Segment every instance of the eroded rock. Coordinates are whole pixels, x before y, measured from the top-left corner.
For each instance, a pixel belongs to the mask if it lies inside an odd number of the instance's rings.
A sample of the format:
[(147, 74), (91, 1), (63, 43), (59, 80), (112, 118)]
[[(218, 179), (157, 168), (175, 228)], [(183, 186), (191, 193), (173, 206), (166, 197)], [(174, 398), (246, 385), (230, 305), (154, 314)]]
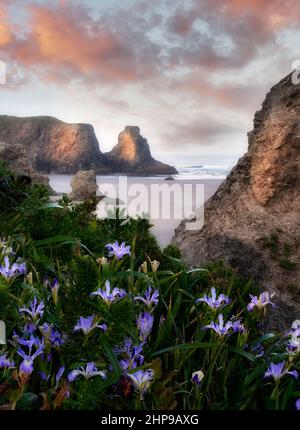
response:
[(75, 176), (72, 178), (71, 183), (72, 191), (69, 196), (73, 200), (78, 201), (82, 201), (96, 198), (97, 190), (98, 188), (96, 180), (96, 175), (94, 170), (90, 170), (88, 171), (81, 171), (77, 172)]
[(135, 126), (126, 126), (124, 130), (119, 134), (118, 143), (110, 152), (103, 154), (106, 163), (114, 172), (138, 175), (165, 175), (178, 173), (175, 168), (164, 163), (157, 161), (152, 157), (147, 139), (141, 136), (139, 127)]
[(26, 117), (0, 116), (0, 140), (12, 145), (17, 144), (21, 144), (26, 152), (30, 160), (34, 170), (41, 173), (59, 173), (70, 174), (75, 173), (80, 170), (94, 169), (97, 173), (105, 173), (109, 172), (109, 168), (103, 165), (102, 155), (99, 148), (99, 144), (92, 126), (88, 124), (70, 124), (59, 120), (53, 117)]
[(223, 259), (237, 270), (242, 276), (251, 277), (265, 289), (276, 292), (277, 308), (270, 313), (269, 323), (271, 327), (280, 328), (288, 326), (292, 320), (300, 319), (300, 85), (294, 86), (289, 75), (272, 88), (267, 95), (260, 111), (255, 114), (253, 131), (248, 134), (249, 142), (248, 152), (241, 159), (214, 195), (205, 205), (205, 225), (200, 231), (186, 231), (184, 221), (176, 231), (174, 241), (180, 248), (186, 261), (192, 265), (202, 265), (208, 261)]

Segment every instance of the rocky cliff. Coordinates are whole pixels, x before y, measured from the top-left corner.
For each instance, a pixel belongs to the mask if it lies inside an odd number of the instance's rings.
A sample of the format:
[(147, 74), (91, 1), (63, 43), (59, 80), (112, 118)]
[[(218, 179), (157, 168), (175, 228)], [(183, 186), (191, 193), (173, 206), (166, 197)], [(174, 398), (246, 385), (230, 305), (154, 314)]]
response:
[(253, 131), (248, 134), (249, 144), (248, 151), (214, 195), (205, 205), (205, 225), (200, 231), (186, 231), (184, 221), (176, 231), (174, 242), (180, 247), (187, 262), (192, 265), (201, 265), (210, 260), (223, 259), (236, 268), (241, 275), (254, 278), (263, 288), (276, 292), (277, 308), (272, 311), (269, 322), (271, 327), (280, 328), (287, 326), (291, 321), (300, 318), (300, 85), (294, 86), (290, 74), (271, 89), (262, 105), (262, 109), (255, 114)]
[(161, 175), (176, 174), (177, 170), (173, 167), (158, 161), (153, 158), (151, 154), (148, 142), (143, 136), (141, 136), (139, 127), (135, 126), (126, 126), (124, 130), (119, 134), (118, 143), (110, 152), (103, 154), (105, 162), (114, 172), (141, 175)]
[(0, 116), (0, 141), (13, 145), (16, 144), (21, 144), (26, 151), (33, 167), (36, 171), (46, 173), (75, 173), (79, 170), (92, 169), (99, 173), (106, 173), (110, 170), (104, 165), (98, 142), (92, 126), (88, 124), (69, 124), (52, 117), (31, 117), (23, 118), (8, 116)]
[(69, 124), (52, 117), (28, 117), (24, 118), (8, 116), (0, 116), (0, 141), (4, 142), (9, 145), (22, 145), (29, 159), (34, 170), (41, 173), (58, 173), (71, 174), (79, 171), (92, 169), (98, 174), (118, 173), (144, 175), (164, 175), (177, 173), (176, 169), (152, 158), (149, 146), (146, 139), (141, 136), (139, 128), (127, 126), (124, 131), (120, 133), (118, 145), (109, 153), (102, 154), (99, 148), (99, 144), (92, 126), (88, 124)]

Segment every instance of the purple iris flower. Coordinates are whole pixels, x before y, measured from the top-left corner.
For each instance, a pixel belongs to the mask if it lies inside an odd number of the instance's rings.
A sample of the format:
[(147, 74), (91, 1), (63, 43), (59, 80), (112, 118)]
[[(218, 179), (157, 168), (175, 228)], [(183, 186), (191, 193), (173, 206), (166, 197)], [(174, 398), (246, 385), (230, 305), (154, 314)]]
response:
[(300, 321), (298, 320), (297, 320), (293, 322), (289, 334), (293, 336), (300, 337)]
[(42, 371), (40, 372), (39, 373), (39, 374), (42, 380), (45, 381), (49, 381), (51, 375), (48, 374), (48, 375), (44, 372)]
[(44, 346), (44, 341), (39, 339), (38, 337), (32, 335), (31, 334), (29, 339), (24, 339), (19, 337), (18, 336), (17, 341), (20, 345), (25, 346), (29, 348), (30, 355), (33, 347), (39, 348), (41, 346), (45, 347)]
[(207, 304), (210, 308), (214, 309), (218, 309), (223, 307), (229, 304), (231, 302), (230, 301), (229, 297), (228, 297), (223, 294), (220, 294), (217, 298), (216, 290), (213, 286), (211, 289), (211, 296), (209, 296), (205, 294), (202, 298), (198, 298), (195, 303), (203, 302)]
[(126, 296), (126, 292), (124, 290), (117, 288), (116, 287), (111, 290), (110, 280), (106, 280), (105, 285), (105, 289), (100, 289), (100, 287), (97, 291), (90, 293), (90, 297), (96, 296), (100, 296), (103, 301), (108, 305), (110, 305), (115, 302), (125, 297)]
[(158, 304), (159, 293), (158, 290), (154, 290), (152, 293), (152, 288), (153, 287), (149, 286), (145, 293), (145, 296), (137, 296), (133, 299), (136, 300), (138, 300), (143, 302), (150, 311), (152, 310), (152, 308)]
[(292, 325), (292, 329), (288, 332), (289, 340), (287, 344), (287, 351), (291, 354), (297, 354), (300, 350), (300, 326), (299, 321), (294, 321)]
[(259, 344), (255, 345), (252, 349), (251, 352), (254, 353), (257, 358), (259, 358), (263, 357), (265, 353), (264, 348), (262, 345), (263, 344)]
[(86, 379), (89, 379), (95, 376), (101, 376), (104, 380), (106, 377), (106, 372), (104, 371), (99, 371), (95, 365), (94, 362), (88, 362), (85, 369), (82, 365), (77, 369), (72, 370), (68, 375), (68, 378), (69, 382), (72, 382), (79, 377), (82, 376)]
[(63, 336), (63, 334), (53, 328), (52, 329), (50, 335), (50, 342), (52, 347), (57, 348), (58, 348), (65, 343)]
[(144, 399), (144, 395), (145, 393), (149, 388), (154, 376), (154, 372), (151, 368), (147, 370), (139, 370), (134, 373), (128, 375), (132, 381), (135, 389), (139, 393), (140, 397), (140, 401)]
[(247, 310), (250, 312), (252, 312), (255, 308), (260, 309), (265, 309), (268, 304), (272, 305), (273, 307), (275, 306), (273, 302), (271, 300), (275, 293), (270, 294), (269, 292), (263, 292), (258, 297), (250, 294), (251, 301), (247, 306)]
[(298, 373), (296, 370), (290, 371), (286, 368), (286, 364), (284, 360), (281, 362), (276, 364), (274, 363), (270, 363), (270, 365), (264, 375), (264, 378), (273, 377), (276, 381), (278, 380), (285, 375), (288, 374), (292, 376), (296, 379), (298, 378)]
[(45, 340), (49, 342), (53, 348), (58, 348), (65, 343), (64, 336), (64, 335), (57, 330), (50, 324), (45, 322), (42, 326), (39, 327), (39, 328), (45, 339)]
[(55, 378), (56, 382), (56, 386), (57, 386), (62, 377), (65, 370), (65, 366), (61, 366), (58, 371)]
[(7, 354), (5, 354), (0, 356), (0, 368), (13, 368), (15, 367), (15, 363), (12, 361), (11, 361), (7, 358)]
[(292, 336), (287, 343), (287, 352), (292, 355), (297, 354), (300, 350), (300, 337), (294, 337)]
[(137, 326), (139, 330), (139, 335), (142, 342), (145, 342), (147, 338), (150, 334), (152, 330), (154, 320), (153, 316), (149, 313), (148, 312), (144, 312), (139, 315), (137, 322)]
[(202, 370), (197, 370), (199, 371), (193, 372), (191, 379), (192, 382), (197, 385), (200, 385), (205, 375), (204, 374)]
[(23, 332), (25, 335), (29, 334), (29, 335), (34, 333), (36, 330), (36, 325), (34, 323), (30, 322), (26, 323), (24, 327)]
[[(39, 341), (38, 339), (33, 337), (30, 340), (26, 341), (22, 339), (19, 339), (18, 342), (23, 345), (28, 347), (29, 348), (29, 352), (28, 354), (24, 352), (21, 348), (18, 348), (17, 352), (23, 359), (22, 363), (20, 365), (20, 370), (21, 372), (29, 375), (32, 373), (34, 366), (34, 361), (39, 355), (43, 353), (44, 349), (44, 343)], [(36, 352), (32, 353), (32, 348), (33, 346), (37, 346)]]
[(98, 328), (102, 330), (102, 331), (106, 331), (107, 329), (107, 325), (105, 324), (97, 324), (97, 322), (94, 315), (83, 318), (85, 317), (80, 317), (80, 318), (75, 326), (73, 330), (73, 332), (80, 331), (80, 330), (85, 334), (83, 335), (88, 335), (93, 329)]
[(124, 344), (121, 346), (117, 346), (113, 348), (114, 353), (117, 354), (125, 353), (129, 355), (131, 354), (132, 343), (132, 339), (128, 338), (127, 337), (124, 341)]
[(18, 275), (27, 273), (26, 272), (26, 263), (22, 262), (16, 262), (11, 265), (10, 261), (8, 256), (4, 256), (4, 265), (0, 265), (0, 274), (7, 279), (10, 279), (15, 277)]
[(35, 322), (44, 316), (44, 303), (42, 300), (39, 304), (36, 297), (34, 297), (34, 298), (30, 303), (29, 308), (25, 307), (25, 306), (18, 311), (21, 313), (27, 313), (31, 318), (34, 322)]
[(295, 404), (296, 410), (300, 410), (300, 398), (298, 398)]
[(215, 331), (218, 335), (222, 337), (226, 335), (229, 335), (235, 332), (244, 332), (245, 330), (244, 326), (243, 325), (239, 320), (234, 322), (230, 320), (225, 323), (225, 326), (224, 323), (224, 318), (222, 314), (218, 314), (218, 323), (213, 322), (213, 321), (208, 325), (203, 327), (202, 329), (211, 329)]
[(125, 339), (124, 344), (122, 347), (118, 347), (114, 348), (114, 353), (120, 355), (118, 354), (122, 354), (124, 358), (123, 357), (120, 361), (120, 365), (122, 369), (122, 370), (127, 371), (134, 368), (142, 366), (144, 362), (144, 357), (142, 354), (144, 345), (142, 344), (135, 346), (132, 341), (131, 339)]
[(54, 304), (56, 305), (58, 301), (58, 293), (60, 286), (58, 280), (55, 278), (51, 283), (47, 278), (44, 282), (44, 284), (45, 286), (50, 288), (52, 295)]
[(232, 321), (232, 329), (234, 333), (243, 333), (245, 332), (245, 328), (243, 324), (242, 324), (240, 320), (235, 320), (237, 321)]
[(109, 252), (109, 256), (115, 256), (117, 260), (121, 260), (125, 255), (131, 255), (131, 247), (125, 245), (125, 242), (123, 242), (119, 245), (118, 241), (114, 241), (116, 242), (105, 245)]

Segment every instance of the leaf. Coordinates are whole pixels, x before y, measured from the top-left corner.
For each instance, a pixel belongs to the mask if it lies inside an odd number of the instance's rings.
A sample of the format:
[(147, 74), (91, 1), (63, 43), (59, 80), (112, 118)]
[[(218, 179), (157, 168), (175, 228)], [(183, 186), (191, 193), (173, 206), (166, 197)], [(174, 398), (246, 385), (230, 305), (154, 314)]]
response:
[(192, 269), (186, 272), (188, 274), (194, 273), (197, 272), (209, 272), (207, 269), (195, 268), (193, 269)]
[(78, 239), (73, 238), (73, 237), (61, 235), (56, 235), (58, 236), (54, 236), (39, 240), (34, 241), (35, 246), (38, 247), (46, 246), (54, 244), (79, 244)]
[(196, 342), (192, 343), (186, 343), (173, 346), (165, 348), (162, 349), (153, 353), (152, 356), (160, 355), (161, 354), (166, 352), (170, 352), (174, 351), (179, 350), (200, 349), (206, 349), (210, 347), (219, 346), (219, 344), (217, 343), (203, 342)]
[(249, 361), (254, 362), (256, 361), (256, 357), (253, 355), (249, 353), (248, 353), (243, 350), (242, 349), (230, 346), (225, 346), (226, 348), (232, 352), (234, 352), (242, 356), (243, 356), (249, 360)]
[(294, 383), (294, 382), (295, 381), (291, 380), (288, 385), (284, 392), (284, 394), (282, 400), (280, 409), (283, 410), (285, 410), (287, 406), (288, 402), (292, 395), (292, 391)]
[(260, 337), (251, 343), (251, 345), (255, 346), (255, 345), (264, 343), (266, 341), (270, 339), (272, 339), (276, 338), (276, 335), (272, 333), (268, 333)]
[(131, 276), (133, 276), (137, 278), (142, 279), (149, 281), (149, 277), (145, 274), (141, 272), (133, 271), (129, 270), (127, 271), (119, 272), (115, 274), (116, 278), (127, 278)]
[(17, 403), (16, 408), (18, 410), (30, 410), (35, 409), (34, 407), (36, 404), (38, 400), (38, 395), (30, 392), (29, 393), (25, 393), (19, 400)]
[(100, 341), (107, 356), (116, 374), (116, 380), (119, 380), (120, 377), (122, 372), (118, 361), (114, 353), (105, 336), (101, 336), (100, 339)]
[(29, 284), (27, 284), (23, 283), (22, 285), (22, 289), (31, 291), (33, 294), (39, 298), (41, 298), (40, 295), (40, 294), (36, 288)]
[(158, 380), (161, 378), (162, 374), (162, 362), (160, 358), (156, 358), (152, 360), (146, 368), (153, 369), (154, 373), (154, 377), (157, 381)]

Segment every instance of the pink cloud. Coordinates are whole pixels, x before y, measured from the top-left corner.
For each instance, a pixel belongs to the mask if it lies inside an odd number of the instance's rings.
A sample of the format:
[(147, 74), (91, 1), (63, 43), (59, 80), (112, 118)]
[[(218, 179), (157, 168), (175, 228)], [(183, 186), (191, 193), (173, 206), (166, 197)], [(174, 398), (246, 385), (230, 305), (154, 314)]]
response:
[(106, 24), (105, 20), (93, 20), (86, 9), (81, 6), (76, 6), (69, 3), (61, 2), (58, 7), (31, 5), (26, 8), (30, 15), (30, 19), (27, 23), (25, 36), (19, 38), (10, 31), (8, 21), (0, 27), (0, 35), (5, 42), (5, 47), (10, 58), (24, 67), (39, 71), (43, 75), (55, 79), (54, 74), (55, 72), (57, 79), (85, 78), (89, 80), (108, 81), (132, 81), (149, 77), (153, 72), (153, 68), (145, 61), (140, 63), (137, 53), (143, 58), (143, 52), (138, 52), (135, 46), (119, 31)]
[[(212, 71), (220, 69), (241, 68), (250, 63), (264, 47), (272, 45), (280, 51), (276, 38), (278, 32), (288, 27), (298, 25), (300, 17), (300, 3), (296, 0), (285, 1), (277, 0), (225, 0), (221, 2), (217, 0), (194, 0), (189, 10), (178, 9), (169, 20), (170, 24), (168, 28), (169, 32), (183, 37), (185, 41), (172, 51), (171, 62), (192, 67), (198, 67), (204, 70)], [(198, 19), (206, 23), (206, 29), (201, 31), (194, 26)], [(222, 46), (225, 39), (231, 42), (227, 47)]]

